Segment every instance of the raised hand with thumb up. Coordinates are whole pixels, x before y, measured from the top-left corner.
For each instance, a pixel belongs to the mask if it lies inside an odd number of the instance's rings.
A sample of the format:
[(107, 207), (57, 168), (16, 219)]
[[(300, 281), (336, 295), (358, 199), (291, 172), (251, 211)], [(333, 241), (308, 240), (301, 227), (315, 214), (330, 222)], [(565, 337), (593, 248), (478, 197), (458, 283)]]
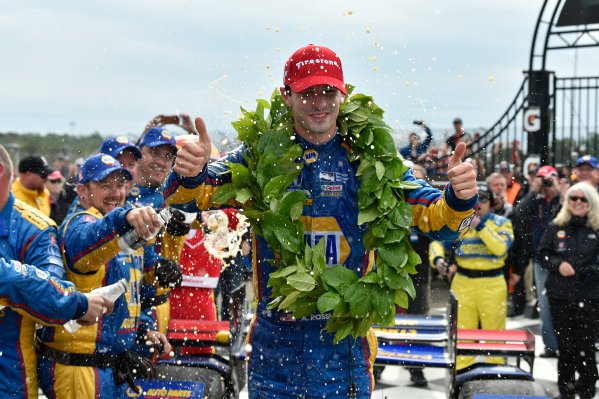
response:
[(197, 141), (187, 141), (183, 142), (177, 154), (174, 167), (175, 172), (184, 177), (193, 177), (198, 176), (208, 161), (210, 156), (212, 146), (210, 136), (209, 137), (204, 121), (199, 117), (195, 119), (195, 125), (199, 136)]
[(455, 195), (458, 198), (464, 200), (469, 200), (477, 194), (476, 173), (470, 163), (466, 163), (462, 161), (466, 148), (465, 143), (459, 143), (449, 160), (447, 174)]

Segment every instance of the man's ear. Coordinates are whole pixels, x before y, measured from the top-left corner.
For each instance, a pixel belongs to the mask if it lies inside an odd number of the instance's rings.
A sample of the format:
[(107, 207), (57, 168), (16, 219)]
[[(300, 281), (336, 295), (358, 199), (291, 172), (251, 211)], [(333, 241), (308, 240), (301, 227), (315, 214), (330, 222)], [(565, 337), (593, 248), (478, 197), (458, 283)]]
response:
[(343, 105), (346, 97), (346, 95), (342, 93), (341, 93), (341, 95), (340, 106), (342, 103)]
[(76, 188), (77, 190), (78, 196), (80, 199), (81, 200), (87, 200), (87, 194), (88, 190), (86, 186), (83, 184), (77, 184)]
[(291, 108), (291, 103), (290, 92), (289, 94), (285, 87), (280, 87), (280, 91), (283, 98), (287, 107)]

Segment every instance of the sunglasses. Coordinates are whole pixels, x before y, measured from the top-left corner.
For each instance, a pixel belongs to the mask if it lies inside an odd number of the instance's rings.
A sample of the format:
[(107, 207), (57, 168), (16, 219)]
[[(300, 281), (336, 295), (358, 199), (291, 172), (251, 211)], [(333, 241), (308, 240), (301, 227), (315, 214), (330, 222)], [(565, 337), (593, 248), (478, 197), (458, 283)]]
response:
[(569, 199), (571, 202), (575, 202), (579, 200), (584, 203), (587, 203), (588, 201), (586, 197), (572, 196), (570, 196)]
[(62, 180), (60, 179), (56, 180), (49, 180), (47, 181), (51, 184), (57, 184), (62, 183)]

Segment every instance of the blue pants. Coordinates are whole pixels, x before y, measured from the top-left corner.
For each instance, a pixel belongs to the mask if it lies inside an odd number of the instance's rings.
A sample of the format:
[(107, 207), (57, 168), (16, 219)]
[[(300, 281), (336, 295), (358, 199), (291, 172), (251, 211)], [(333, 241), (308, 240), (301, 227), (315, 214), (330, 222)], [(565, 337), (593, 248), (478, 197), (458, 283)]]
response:
[(544, 268), (536, 261), (534, 263), (534, 277), (539, 308), (540, 320), (541, 318), (542, 336), (546, 351), (547, 350), (557, 352), (557, 341), (552, 321), (549, 300), (547, 295), (545, 286), (549, 271)]
[(324, 332), (324, 322), (307, 321), (285, 322), (276, 322), (258, 317), (252, 324), (249, 339), (252, 349), (248, 365), (249, 399), (286, 398), (348, 398), (349, 381), (350, 343), (353, 362), (354, 381), (356, 385), (358, 398), (370, 398), (374, 384), (372, 368), (376, 354), (376, 338), (373, 333), (368, 338), (362, 337), (355, 339), (346, 338), (337, 344), (333, 344), (334, 334)]

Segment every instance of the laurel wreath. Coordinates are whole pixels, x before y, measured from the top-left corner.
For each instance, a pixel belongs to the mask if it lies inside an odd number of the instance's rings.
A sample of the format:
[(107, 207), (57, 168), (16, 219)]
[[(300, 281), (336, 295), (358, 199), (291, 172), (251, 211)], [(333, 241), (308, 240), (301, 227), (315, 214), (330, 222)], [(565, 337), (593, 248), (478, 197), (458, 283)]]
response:
[(251, 112), (241, 108), (242, 118), (233, 123), (239, 138), (248, 148), (244, 156), (247, 165), (228, 162), (231, 183), (220, 186), (213, 198), (214, 203), (227, 203), (234, 200), (242, 205), (243, 211), (255, 233), (263, 236), (276, 257), (267, 261), (278, 269), (269, 275), (268, 286), (273, 288), (268, 307), (291, 312), (296, 319), (318, 312), (323, 313), (331, 312), (326, 324), (326, 331), (335, 333), (334, 341), (338, 342), (350, 334), (354, 337), (365, 336), (373, 324), (385, 326), (394, 325), (395, 305), (408, 308), (408, 295), (415, 297), (415, 291), (410, 275), (416, 273), (415, 266), (421, 263), (421, 259), (411, 246), (408, 238), (413, 214), (411, 208), (405, 201), (403, 190), (422, 187), (418, 183), (401, 181), (407, 169), (396, 150), (392, 136), (393, 130), (383, 119), (384, 111), (373, 102), (372, 98), (363, 94), (352, 94), (353, 87), (349, 86), (347, 100), (341, 105), (337, 123), (338, 133), (350, 147), (350, 161), (359, 161), (356, 175), (361, 179), (358, 194), (358, 225), (368, 223), (363, 242), (367, 250), (376, 250), (376, 267), (362, 277), (343, 266), (326, 267), (324, 239), (312, 248), (304, 242), (304, 225), (300, 219), (307, 198), (304, 191), (285, 191), (303, 169), (302, 148), (294, 140), (293, 114), (276, 89), (270, 100), (258, 99), (256, 110)]

